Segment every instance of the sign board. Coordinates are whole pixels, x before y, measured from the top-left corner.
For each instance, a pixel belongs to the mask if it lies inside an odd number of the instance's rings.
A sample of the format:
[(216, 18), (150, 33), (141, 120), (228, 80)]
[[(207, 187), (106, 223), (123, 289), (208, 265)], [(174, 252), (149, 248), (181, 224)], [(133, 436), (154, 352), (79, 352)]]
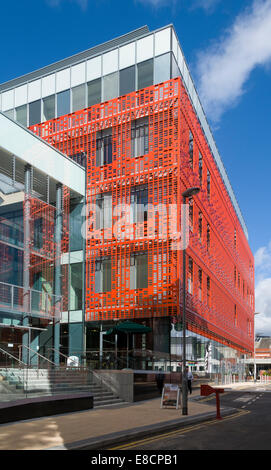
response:
[(67, 366), (72, 367), (79, 367), (79, 358), (76, 356), (69, 356), (67, 360)]
[(179, 406), (179, 401), (180, 391), (179, 386), (176, 384), (164, 384), (161, 401), (161, 407), (167, 407), (165, 406), (176, 407), (177, 410)]
[(223, 419), (221, 418), (220, 409), (220, 402), (219, 395), (220, 393), (224, 393), (224, 389), (220, 388), (214, 388), (206, 384), (202, 384), (201, 387), (201, 396), (208, 396), (214, 393), (215, 393), (216, 397), (216, 399), (217, 419)]
[(208, 385), (203, 385), (202, 383), (201, 388), (201, 396), (207, 396), (213, 393), (223, 393), (224, 391), (224, 389), (220, 388), (214, 388)]

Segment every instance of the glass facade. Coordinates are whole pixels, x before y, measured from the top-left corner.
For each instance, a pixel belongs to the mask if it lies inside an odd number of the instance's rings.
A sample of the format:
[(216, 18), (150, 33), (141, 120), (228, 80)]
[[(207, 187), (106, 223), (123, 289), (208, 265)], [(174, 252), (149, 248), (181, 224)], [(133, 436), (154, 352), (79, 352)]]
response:
[(30, 103), (29, 104), (29, 126), (31, 126), (40, 122), (41, 120), (41, 100), (37, 100), (37, 101)]
[(67, 90), (57, 94), (57, 117), (70, 113), (70, 90)]
[(153, 59), (152, 59), (145, 61), (137, 65), (137, 78), (138, 82), (137, 84), (137, 88), (140, 89), (150, 86), (153, 84)]
[(89, 82), (87, 85), (88, 101), (88, 106), (91, 106), (100, 103), (102, 99), (101, 80), (101, 78)]
[(116, 72), (103, 77), (103, 101), (107, 101), (116, 97), (119, 95), (119, 74)]
[(83, 109), (86, 107), (85, 88), (85, 84), (81, 85), (80, 85), (72, 89), (72, 110), (73, 112), (79, 110), (79, 109)]
[(119, 79), (120, 81), (120, 90), (119, 92), (120, 96), (123, 95), (127, 94), (135, 90), (135, 66), (132, 66), (127, 68), (120, 71)]
[(70, 264), (70, 275), (69, 298), (69, 310), (82, 310), (82, 298), (83, 290), (82, 273), (83, 275), (82, 267), (82, 263), (72, 263), (74, 264)]
[[(235, 380), (240, 381), (245, 380), (246, 366), (244, 354), (241, 353), (234, 349), (220, 343), (197, 334), (187, 330), (186, 333), (186, 357), (188, 365), (193, 374), (200, 376), (205, 376), (206, 374), (217, 383), (227, 384)], [(182, 357), (182, 348), (183, 332), (181, 323), (176, 323), (171, 325), (171, 370), (180, 370), (178, 362)]]
[(22, 105), (22, 106), (15, 108), (15, 119), (21, 124), (26, 127), (27, 125), (27, 105)]
[(53, 95), (43, 99), (43, 113), (42, 120), (45, 121), (56, 118), (55, 117), (55, 95)]

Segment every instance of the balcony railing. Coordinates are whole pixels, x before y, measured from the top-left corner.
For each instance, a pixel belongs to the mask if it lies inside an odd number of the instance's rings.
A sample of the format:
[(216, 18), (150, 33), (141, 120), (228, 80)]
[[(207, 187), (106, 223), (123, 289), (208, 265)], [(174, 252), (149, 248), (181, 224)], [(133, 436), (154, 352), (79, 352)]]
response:
[(18, 312), (48, 318), (60, 318), (62, 310), (62, 296), (58, 296), (44, 291), (40, 291), (32, 289), (26, 289), (22, 287), (11, 284), (0, 282), (0, 309), (9, 312)]

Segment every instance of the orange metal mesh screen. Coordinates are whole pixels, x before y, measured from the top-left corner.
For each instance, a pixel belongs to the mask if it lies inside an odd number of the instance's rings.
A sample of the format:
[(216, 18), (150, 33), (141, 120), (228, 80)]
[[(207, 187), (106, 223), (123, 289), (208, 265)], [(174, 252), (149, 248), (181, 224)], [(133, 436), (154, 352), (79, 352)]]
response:
[[(248, 329), (248, 324), (253, 325), (253, 258), (225, 187), (195, 113), (180, 79), (177, 78), (53, 120), (33, 127), (32, 130), (67, 155), (86, 154), (86, 297), (85, 312), (87, 321), (123, 318), (140, 318), (170, 316), (178, 319), (181, 315), (179, 282), (182, 278), (182, 251), (175, 248), (176, 234), (172, 233), (171, 226), (175, 224), (175, 232), (179, 233), (181, 228), (181, 216), (182, 192), (189, 187), (201, 184), (201, 192), (194, 199), (191, 219), (190, 242), (187, 251), (187, 290), (188, 326), (191, 330), (240, 349), (253, 350), (253, 328)], [(146, 218), (136, 222), (131, 207), (135, 193), (145, 187), (149, 206)], [(142, 138), (147, 140), (146, 148), (139, 154), (134, 151), (135, 123), (142, 119), (148, 131)], [(101, 224), (97, 217), (97, 205), (104, 203), (106, 197), (110, 197), (112, 214), (111, 224)], [(134, 263), (139, 268), (142, 259), (145, 259), (146, 285), (138, 287), (133, 269)], [(97, 278), (110, 267), (110, 276), (106, 286), (97, 288)], [(97, 161), (100, 148), (111, 156), (105, 165)], [(236, 286), (234, 279), (234, 267), (239, 271), (243, 284), (243, 291)], [(194, 144), (192, 163), (189, 149), (189, 131), (193, 133)], [(199, 151), (203, 157), (202, 177), (199, 181)], [(238, 247), (233, 246), (235, 229), (238, 236)], [(207, 169), (210, 176), (210, 194), (207, 189)], [(193, 262), (193, 269), (189, 273), (189, 257)], [(199, 232), (199, 221), (202, 217), (201, 236)]]

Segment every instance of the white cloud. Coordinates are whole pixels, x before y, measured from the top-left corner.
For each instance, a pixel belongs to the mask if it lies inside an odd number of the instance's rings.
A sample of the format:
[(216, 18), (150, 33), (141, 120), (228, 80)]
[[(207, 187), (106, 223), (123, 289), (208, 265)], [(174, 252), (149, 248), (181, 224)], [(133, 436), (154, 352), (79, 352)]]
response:
[(255, 311), (260, 313), (255, 318), (255, 332), (271, 336), (271, 240), (268, 245), (263, 247), (260, 247), (255, 254), (255, 276), (256, 280), (255, 297)]
[(271, 0), (254, 0), (249, 9), (248, 8), (239, 15), (229, 30), (208, 50), (199, 54), (197, 66), (197, 71), (199, 86), (199, 93), (207, 114), (215, 121), (219, 120), (223, 112), (236, 104), (245, 91), (245, 85), (252, 71), (258, 66), (264, 66), (271, 62)]
[(157, 8), (165, 6), (175, 6), (177, 0), (136, 0), (136, 2), (141, 3), (147, 6), (149, 5), (150, 6)]
[(255, 316), (255, 332), (263, 334), (271, 337), (271, 278), (267, 278), (258, 282), (256, 286), (255, 295), (255, 306), (256, 304), (255, 310), (260, 314)]
[[(80, 8), (84, 11), (87, 9), (88, 5), (88, 0), (68, 0), (71, 3), (75, 3), (79, 5)], [(66, 3), (67, 0), (51, 0), (47, 0), (48, 5), (52, 7), (58, 7), (65, 3)]]
[(206, 11), (206, 12), (210, 12), (213, 11), (216, 6), (221, 0), (193, 0), (193, 3), (189, 6), (193, 9), (196, 8), (200, 8)]

